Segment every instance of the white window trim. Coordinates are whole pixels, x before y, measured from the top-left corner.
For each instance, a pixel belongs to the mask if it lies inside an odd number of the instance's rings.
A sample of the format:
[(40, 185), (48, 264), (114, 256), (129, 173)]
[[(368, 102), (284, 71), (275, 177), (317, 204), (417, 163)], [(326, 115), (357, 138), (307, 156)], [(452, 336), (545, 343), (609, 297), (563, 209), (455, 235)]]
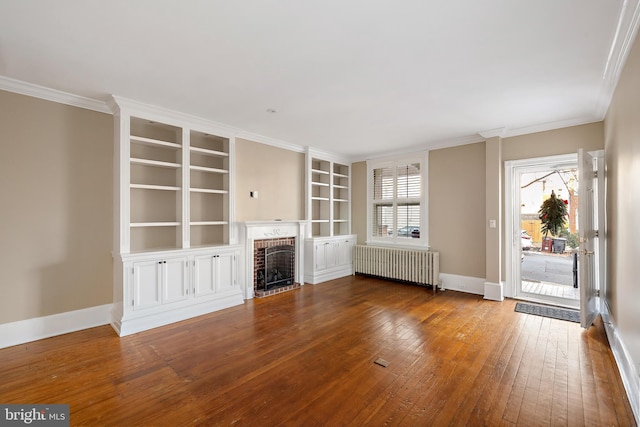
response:
[[(429, 231), (428, 227), (429, 223), (428, 213), (429, 191), (428, 181), (429, 173), (428, 169), (429, 151), (422, 151), (413, 154), (390, 158), (386, 158), (367, 160), (367, 225), (366, 244), (376, 246), (386, 246), (400, 248), (412, 248), (429, 249)], [(372, 232), (373, 194), (373, 170), (377, 168), (388, 167), (394, 167), (399, 164), (406, 163), (416, 163), (420, 163), (421, 179), (420, 220), (420, 238), (414, 239), (398, 238), (394, 235), (393, 237), (379, 237), (373, 236)]]

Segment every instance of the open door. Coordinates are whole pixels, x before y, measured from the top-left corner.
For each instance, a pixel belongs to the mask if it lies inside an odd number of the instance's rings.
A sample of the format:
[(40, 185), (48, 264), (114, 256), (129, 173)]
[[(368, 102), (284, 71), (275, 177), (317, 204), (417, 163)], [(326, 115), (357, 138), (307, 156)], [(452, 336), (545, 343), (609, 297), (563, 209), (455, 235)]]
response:
[(595, 242), (596, 234), (594, 216), (594, 181), (595, 177), (593, 164), (593, 157), (581, 149), (578, 151), (579, 199), (579, 232), (580, 248), (578, 257), (579, 273), (580, 301), (581, 325), (585, 328), (589, 328), (597, 315), (596, 300), (597, 296), (596, 281), (596, 271)]

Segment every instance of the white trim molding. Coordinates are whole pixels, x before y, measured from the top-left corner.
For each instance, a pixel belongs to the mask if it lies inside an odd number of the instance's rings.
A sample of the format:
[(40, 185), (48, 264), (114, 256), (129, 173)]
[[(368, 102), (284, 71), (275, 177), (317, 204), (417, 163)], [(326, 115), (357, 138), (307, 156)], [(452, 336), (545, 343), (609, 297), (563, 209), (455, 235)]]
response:
[(596, 109), (596, 116), (602, 120), (606, 114), (623, 68), (637, 34), (640, 23), (640, 0), (624, 0), (622, 4), (615, 33), (602, 77), (603, 81), (597, 102)]
[(440, 289), (457, 291), (479, 295), (484, 295), (484, 287), (486, 280), (485, 278), (480, 278), (465, 276), (444, 273), (440, 272), (440, 278), (441, 284)]
[(625, 390), (637, 424), (640, 424), (640, 380), (639, 373), (634, 364), (630, 354), (617, 330), (614, 320), (611, 316), (608, 305), (604, 299), (601, 305), (602, 317), (607, 337), (625, 388)]
[(504, 183), (505, 187), (504, 198), (504, 215), (505, 223), (504, 234), (505, 264), (506, 282), (504, 288), (504, 297), (522, 297), (517, 286), (520, 281), (521, 271), (521, 261), (519, 256), (520, 238), (521, 229), (519, 219), (519, 214), (520, 198), (519, 173), (530, 172), (548, 168), (571, 165), (577, 165), (577, 154), (572, 153), (568, 154), (527, 159), (504, 161)]
[(0, 76), (0, 90), (2, 90), (46, 100), (72, 106), (99, 112), (103, 113), (112, 114), (107, 104), (102, 101), (77, 95), (62, 91), (18, 80), (3, 76)]
[(112, 304), (104, 304), (106, 305), (97, 306), (73, 311), (8, 323), (0, 324), (0, 348), (4, 348), (81, 330), (109, 324), (111, 319), (111, 314)]

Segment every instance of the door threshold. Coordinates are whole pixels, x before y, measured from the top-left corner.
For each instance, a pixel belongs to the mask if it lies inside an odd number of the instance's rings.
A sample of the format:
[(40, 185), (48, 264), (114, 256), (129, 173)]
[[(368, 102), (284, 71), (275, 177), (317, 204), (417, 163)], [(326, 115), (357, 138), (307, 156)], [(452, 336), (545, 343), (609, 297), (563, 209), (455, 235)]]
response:
[(580, 309), (580, 304), (579, 300), (571, 300), (566, 302), (554, 300), (551, 300), (543, 298), (539, 298), (527, 296), (517, 296), (513, 299), (524, 301), (540, 304), (563, 308), (576, 309)]

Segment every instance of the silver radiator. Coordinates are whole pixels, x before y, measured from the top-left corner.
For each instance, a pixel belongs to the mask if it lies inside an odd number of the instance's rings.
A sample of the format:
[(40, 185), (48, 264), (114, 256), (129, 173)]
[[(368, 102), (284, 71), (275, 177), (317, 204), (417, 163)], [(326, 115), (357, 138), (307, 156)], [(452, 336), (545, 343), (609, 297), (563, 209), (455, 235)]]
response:
[(354, 272), (369, 275), (403, 281), (426, 285), (434, 285), (434, 291), (439, 282), (439, 252), (428, 251), (424, 250), (402, 249), (360, 245), (356, 245), (354, 249)]

